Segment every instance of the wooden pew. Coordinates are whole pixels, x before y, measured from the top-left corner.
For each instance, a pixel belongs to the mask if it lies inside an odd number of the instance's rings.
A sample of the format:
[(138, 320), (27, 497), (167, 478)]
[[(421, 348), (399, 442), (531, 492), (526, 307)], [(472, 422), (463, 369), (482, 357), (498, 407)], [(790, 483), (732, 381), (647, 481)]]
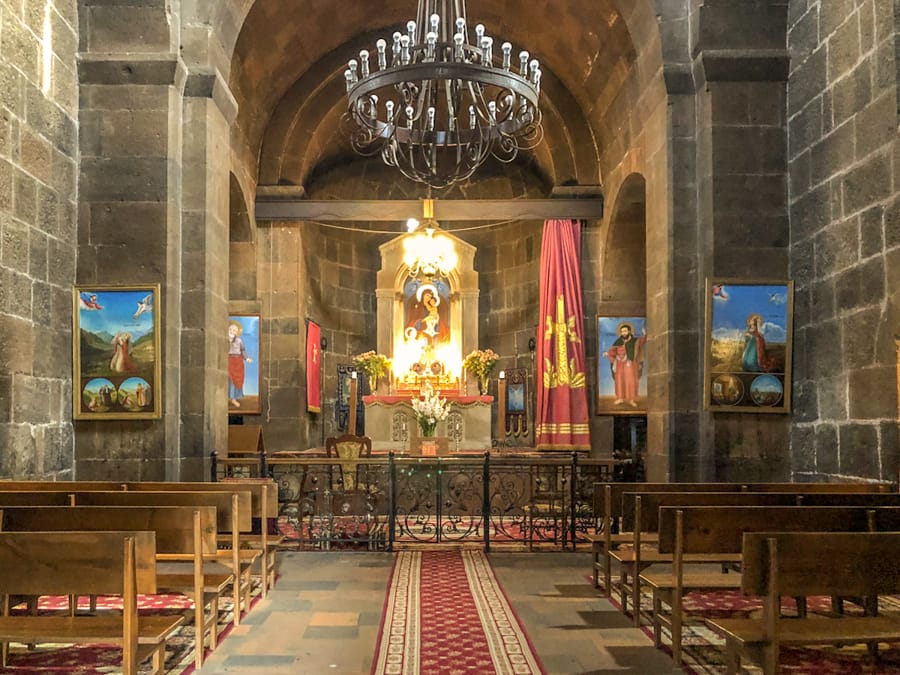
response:
[[(622, 526), (631, 533), (630, 547), (611, 550), (608, 554), (611, 565), (618, 564), (620, 571), (619, 585), (622, 611), (626, 612), (630, 593), (634, 611), (634, 626), (640, 626), (640, 591), (639, 574), (654, 563), (671, 563), (673, 557), (669, 554), (660, 554), (658, 550), (641, 550), (648, 532), (653, 536), (651, 543), (655, 544), (657, 540), (659, 510), (661, 506), (687, 506), (710, 505), (734, 506), (745, 505), (767, 506), (792, 505), (798, 502), (795, 494), (775, 492), (771, 493), (748, 493), (737, 491), (724, 493), (704, 492), (689, 492), (625, 493), (623, 497)], [(727, 563), (739, 561), (739, 554), (716, 555), (693, 554), (686, 557), (686, 562), (707, 563)]]
[[(216, 551), (216, 509), (211, 506), (196, 507), (84, 506), (59, 507), (53, 506), (5, 507), (0, 510), (0, 531), (7, 532), (37, 531), (89, 531), (128, 530), (151, 531), (156, 535), (157, 561), (188, 561), (191, 565), (191, 572), (157, 570), (157, 582), (160, 593), (174, 592), (186, 594), (194, 599), (195, 643), (195, 666), (202, 667), (205, 645), (214, 650), (217, 643), (218, 600), (225, 587), (233, 582), (233, 574), (204, 572), (203, 559)], [(77, 600), (71, 604), (74, 610)]]
[[(767, 531), (777, 526), (780, 531), (836, 532), (859, 532), (874, 531), (877, 527), (875, 510), (862, 507), (727, 506), (704, 506), (663, 507), (659, 511), (659, 530), (658, 549), (661, 554), (672, 554), (672, 572), (642, 573), (639, 580), (653, 590), (653, 624), (655, 645), (660, 646), (662, 625), (668, 625), (672, 634), (672, 651), (675, 664), (681, 666), (681, 641), (683, 620), (682, 599), (685, 594), (698, 590), (714, 591), (740, 588), (741, 574), (712, 571), (684, 573), (684, 556), (694, 554), (741, 554), (743, 532)], [(882, 515), (882, 526), (900, 522), (900, 508), (888, 507), (893, 513)], [(671, 607), (671, 620), (666, 620), (661, 612), (663, 602)]]
[(215, 555), (209, 557), (207, 562), (217, 562), (230, 568), (236, 578), (233, 585), (234, 607), (234, 623), (239, 626), (242, 611), (250, 609), (251, 567), (260, 555), (259, 550), (241, 547), (241, 534), (251, 532), (251, 496), (249, 491), (149, 492), (124, 491), (114, 492), (88, 492), (72, 493), (73, 505), (102, 506), (215, 506), (217, 511), (217, 526), (220, 534), (229, 533), (230, 549), (217, 551)]
[(900, 567), (896, 563), (897, 552), (900, 548), (900, 533), (745, 533), (743, 537), (741, 590), (746, 595), (764, 597), (762, 618), (707, 620), (708, 625), (726, 638), (727, 672), (732, 675), (739, 673), (741, 655), (762, 664), (764, 675), (777, 675), (780, 645), (849, 644), (868, 643), (873, 652), (879, 642), (900, 642), (900, 618), (895, 615), (821, 617), (781, 619), (780, 614), (780, 597), (822, 595), (869, 596), (900, 593)]
[[(605, 593), (611, 596), (611, 566), (608, 552), (614, 550), (624, 543), (631, 543), (633, 535), (622, 528), (622, 497), (627, 492), (738, 492), (743, 490), (743, 484), (704, 483), (637, 483), (633, 482), (603, 483), (594, 483), (593, 496), (593, 511), (600, 528), (600, 532), (587, 536), (592, 545), (593, 566), (592, 575), (594, 587), (599, 589), (599, 578), (602, 572)], [(649, 533), (648, 540), (653, 541), (653, 533)]]
[[(238, 492), (247, 491), (251, 492), (251, 516), (254, 522), (252, 533), (241, 533), (241, 544), (259, 550), (263, 557), (261, 568), (263, 598), (274, 584), (276, 567), (276, 554), (279, 546), (284, 540), (284, 536), (271, 534), (269, 527), (277, 521), (279, 507), (277, 485), (273, 479), (244, 478), (223, 480), (219, 482), (192, 483), (186, 482), (127, 482), (121, 484), (124, 489), (130, 491), (203, 491), (212, 492), (221, 491)], [(224, 534), (220, 537), (230, 538), (230, 534)]]
[[(184, 621), (182, 616), (138, 616), (137, 593), (153, 594), (157, 592), (155, 562), (155, 535), (151, 532), (66, 532), (30, 533), (0, 533), (0, 596), (4, 597), (0, 628), (0, 640), (3, 644), (3, 665), (6, 665), (8, 641), (29, 644), (52, 642), (73, 643), (109, 643), (122, 646), (124, 675), (136, 675), (139, 662), (151, 656), (155, 674), (164, 672), (166, 638)], [(32, 596), (47, 595), (118, 595), (123, 597), (124, 612), (97, 616), (10, 615), (7, 597), (20, 594)]]

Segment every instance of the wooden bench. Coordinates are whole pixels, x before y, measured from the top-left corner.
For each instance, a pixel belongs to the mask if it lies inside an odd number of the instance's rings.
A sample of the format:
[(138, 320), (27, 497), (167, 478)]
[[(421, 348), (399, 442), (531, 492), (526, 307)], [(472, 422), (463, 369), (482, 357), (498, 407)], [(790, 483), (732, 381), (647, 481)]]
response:
[(242, 547), (241, 535), (251, 531), (251, 495), (249, 491), (196, 491), (186, 492), (167, 491), (163, 492), (139, 491), (98, 492), (87, 491), (72, 493), (72, 505), (96, 506), (215, 506), (217, 511), (217, 527), (220, 534), (228, 533), (230, 549), (220, 550), (207, 558), (207, 562), (217, 562), (229, 568), (235, 576), (233, 587), (234, 609), (234, 624), (239, 626), (242, 612), (249, 610), (251, 591), (251, 567), (260, 555), (260, 550)]
[[(141, 530), (155, 532), (157, 558), (158, 562), (185, 561), (190, 564), (190, 572), (183, 572), (177, 567), (164, 571), (161, 566), (157, 571), (157, 585), (160, 593), (182, 593), (194, 599), (195, 651), (195, 666), (202, 667), (205, 645), (212, 650), (217, 646), (219, 597), (227, 586), (234, 582), (231, 573), (216, 573), (204, 570), (203, 559), (216, 552), (216, 509), (211, 506), (196, 507), (82, 506), (63, 507), (49, 506), (30, 507), (5, 507), (0, 510), (0, 532), (42, 531), (46, 532), (71, 531)], [(72, 604), (72, 609), (78, 605), (76, 599)]]
[[(177, 483), (165, 482), (123, 482), (122, 487), (128, 491), (222, 492), (251, 492), (251, 512), (252, 528), (250, 532), (242, 532), (240, 537), (241, 545), (260, 550), (262, 558), (261, 566), (262, 594), (265, 598), (269, 589), (274, 586), (278, 548), (285, 538), (281, 535), (273, 534), (270, 528), (277, 522), (279, 505), (277, 485), (272, 478), (237, 478), (213, 482), (196, 483), (182, 482)], [(220, 540), (230, 541), (230, 533), (222, 533)]]
[[(607, 553), (625, 542), (630, 542), (632, 536), (621, 529), (622, 497), (626, 492), (774, 492), (811, 493), (825, 492), (830, 493), (896, 493), (896, 486), (889, 483), (672, 483), (637, 483), (633, 482), (607, 483), (598, 482), (593, 485), (593, 509), (598, 531), (587, 536), (592, 545), (592, 576), (595, 589), (600, 587), (599, 579), (602, 573), (605, 593), (610, 594), (611, 570)], [(648, 533), (647, 541), (653, 541), (653, 533)]]
[[(174, 491), (251, 491), (251, 517), (254, 522), (252, 532), (242, 533), (241, 544), (264, 551), (265, 565), (261, 565), (262, 591), (264, 598), (274, 583), (276, 564), (276, 553), (284, 537), (272, 533), (267, 526), (276, 522), (278, 515), (278, 496), (277, 485), (271, 478), (239, 478), (212, 482), (107, 481), (0, 481), (0, 491), (58, 492), (117, 491), (152, 491), (157, 492)], [(236, 443), (248, 443), (250, 438), (257, 439), (252, 430), (260, 428), (249, 425), (233, 428), (244, 430), (235, 435)], [(227, 532), (223, 537), (228, 538)]]
[[(774, 506), (796, 504), (796, 495), (788, 493), (748, 493), (736, 491), (723, 493), (705, 492), (692, 492), (624, 493), (623, 498), (622, 527), (631, 532), (630, 547), (611, 550), (608, 554), (610, 565), (618, 564), (620, 572), (619, 586), (622, 611), (626, 613), (630, 594), (634, 610), (633, 614), (635, 627), (640, 625), (640, 588), (639, 575), (652, 564), (673, 562), (671, 554), (662, 554), (657, 550), (644, 550), (647, 532), (653, 535), (650, 544), (657, 544), (659, 508), (663, 506), (685, 506), (708, 505), (737, 506), (741, 505)], [(685, 557), (685, 562), (698, 563), (733, 563), (739, 561), (739, 554), (692, 554)]]
[(872, 596), (900, 593), (900, 568), (895, 561), (900, 547), (900, 532), (882, 533), (744, 533), (742, 552), (742, 593), (749, 596), (764, 596), (763, 616), (759, 618), (707, 620), (708, 626), (725, 637), (727, 670), (730, 675), (738, 674), (742, 655), (760, 664), (765, 675), (777, 675), (780, 647), (827, 644), (841, 645), (868, 643), (872, 652), (876, 652), (878, 642), (900, 642), (900, 618), (896, 615), (814, 617), (785, 619), (780, 616), (780, 597), (821, 595)]
[[(127, 675), (136, 675), (140, 661), (152, 656), (153, 673), (163, 673), (167, 637), (184, 621), (182, 616), (138, 616), (137, 593), (153, 594), (157, 592), (155, 563), (156, 549), (154, 532), (65, 532), (29, 533), (0, 533), (0, 594), (4, 599), (0, 627), (3, 666), (7, 666), (8, 642), (31, 644), (52, 642), (67, 643), (106, 643), (121, 645), (123, 653), (122, 671)], [(122, 595), (124, 607), (122, 613), (83, 616), (11, 614), (7, 598), (12, 595), (74, 595)]]
[[(592, 576), (594, 587), (598, 589), (601, 572), (604, 580), (603, 588), (607, 595), (611, 595), (611, 564), (607, 553), (617, 548), (622, 544), (632, 542), (633, 534), (624, 530), (621, 523), (622, 513), (622, 497), (627, 492), (719, 492), (742, 491), (744, 484), (698, 483), (644, 483), (623, 482), (619, 483), (594, 483), (593, 496), (593, 511), (599, 531), (587, 536), (592, 545)], [(650, 536), (644, 541), (653, 541), (653, 533), (646, 533)]]
[[(661, 554), (672, 554), (672, 572), (654, 572), (640, 574), (640, 582), (653, 590), (653, 624), (655, 645), (660, 647), (662, 626), (667, 625), (671, 629), (673, 660), (681, 666), (681, 643), (683, 620), (682, 599), (688, 592), (701, 590), (708, 591), (735, 590), (740, 589), (741, 575), (716, 570), (684, 572), (684, 556), (694, 554), (741, 554), (743, 532), (768, 531), (775, 525), (782, 531), (835, 532), (859, 532), (874, 531), (877, 527), (875, 510), (861, 507), (721, 506), (690, 506), (686, 507), (662, 507), (659, 512), (659, 530), (658, 549)], [(893, 513), (882, 515), (882, 525), (900, 522), (900, 509), (888, 507)], [(665, 603), (671, 608), (670, 621), (664, 617), (661, 606)]]

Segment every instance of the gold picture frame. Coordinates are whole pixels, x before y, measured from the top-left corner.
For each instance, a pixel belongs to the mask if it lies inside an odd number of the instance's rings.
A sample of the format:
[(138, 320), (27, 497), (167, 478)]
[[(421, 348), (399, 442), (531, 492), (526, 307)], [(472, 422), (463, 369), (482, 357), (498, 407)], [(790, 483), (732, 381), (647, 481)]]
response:
[(162, 385), (160, 349), (159, 284), (139, 285), (90, 285), (74, 286), (73, 293), (73, 416), (76, 420), (160, 419), (161, 415)]
[(709, 410), (723, 412), (789, 413), (791, 409), (793, 282), (782, 280), (754, 280), (717, 278), (706, 280), (704, 407)]

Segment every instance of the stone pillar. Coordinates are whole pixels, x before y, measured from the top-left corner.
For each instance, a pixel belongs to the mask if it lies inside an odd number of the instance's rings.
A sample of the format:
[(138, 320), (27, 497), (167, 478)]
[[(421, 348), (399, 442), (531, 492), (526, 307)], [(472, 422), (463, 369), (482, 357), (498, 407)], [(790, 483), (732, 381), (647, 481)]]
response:
[(151, 421), (81, 421), (75, 425), (75, 479), (159, 480), (178, 477), (180, 392), (179, 387), (181, 304), (181, 163), (182, 97), (186, 71), (178, 55), (179, 35), (178, 16), (159, 3), (145, 4), (88, 0), (79, 4), (81, 54), (78, 69), (81, 86), (81, 163), (78, 223), (78, 284), (160, 284), (161, 354), (163, 361), (163, 419)]
[(78, 85), (75, 67), (79, 28), (74, 3), (55, 0), (48, 2), (5, 2), (0, 10), (0, 449), (0, 478), (68, 479), (73, 477), (71, 288), (75, 279), (78, 118)]
[[(699, 181), (698, 273), (691, 282), (700, 295), (695, 325), (704, 326), (704, 278), (787, 279), (788, 271), (789, 223), (788, 219), (785, 102), (789, 57), (785, 47), (786, 5), (737, 5), (706, 2), (698, 10), (695, 72), (701, 80), (697, 84), (697, 157), (695, 170)], [(684, 439), (697, 448), (696, 472), (675, 477), (711, 480), (790, 480), (789, 443), (790, 416), (704, 411), (701, 406), (697, 438)], [(691, 337), (674, 349), (687, 350), (703, 370), (703, 334), (698, 342)], [(701, 389), (691, 394), (703, 404)]]
[(183, 480), (197, 480), (205, 477), (210, 450), (227, 446), (227, 342), (225, 332), (228, 314), (228, 271), (229, 241), (229, 171), (230, 163), (229, 128), (237, 112), (237, 106), (221, 74), (216, 70), (199, 69), (187, 76), (184, 100), (182, 235), (180, 266), (182, 282), (180, 384), (181, 452), (178, 477)]

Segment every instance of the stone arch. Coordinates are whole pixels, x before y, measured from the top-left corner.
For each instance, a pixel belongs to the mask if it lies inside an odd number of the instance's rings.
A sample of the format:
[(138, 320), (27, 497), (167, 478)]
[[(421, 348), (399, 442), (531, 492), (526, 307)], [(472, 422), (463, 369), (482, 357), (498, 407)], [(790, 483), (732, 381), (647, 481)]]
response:
[(626, 302), (637, 307), (646, 306), (647, 273), (646, 256), (646, 180), (642, 174), (633, 173), (625, 178), (617, 193), (607, 229), (603, 252), (601, 289), (603, 302)]
[(230, 172), (229, 183), (229, 296), (230, 300), (255, 300), (257, 296), (257, 280), (256, 231), (244, 192), (235, 174)]

